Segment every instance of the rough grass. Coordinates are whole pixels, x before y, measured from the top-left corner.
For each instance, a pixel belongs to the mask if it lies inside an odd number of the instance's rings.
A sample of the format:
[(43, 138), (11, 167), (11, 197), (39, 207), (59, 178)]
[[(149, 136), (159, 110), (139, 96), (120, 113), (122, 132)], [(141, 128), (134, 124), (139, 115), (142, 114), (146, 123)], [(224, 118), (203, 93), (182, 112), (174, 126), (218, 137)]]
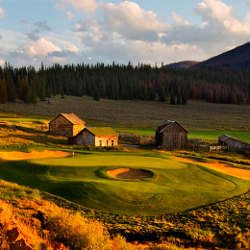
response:
[(158, 124), (167, 119), (180, 121), (186, 128), (193, 130), (221, 130), (250, 131), (250, 105), (235, 105), (213, 104), (202, 102), (189, 102), (187, 106), (169, 105), (167, 103), (143, 101), (125, 101), (103, 100), (97, 102), (88, 97), (67, 97), (63, 99), (59, 97), (51, 98), (51, 104), (44, 102), (40, 102), (36, 104), (10, 103), (0, 105), (0, 111), (4, 112), (31, 115), (36, 115), (39, 120), (43, 116), (52, 117), (60, 112), (74, 112), (91, 124), (104, 125), (109, 125), (117, 127), (130, 128), (155, 128)]
[(46, 249), (50, 250), (54, 249), (69, 250), (81, 250), (85, 249), (92, 250), (117, 250), (121, 249), (119, 244), (123, 245), (125, 249), (132, 249), (132, 246), (129, 245), (124, 238), (116, 237), (112, 240), (107, 230), (102, 223), (84, 218), (81, 214), (66, 209), (58, 206), (56, 204), (41, 199), (37, 200), (17, 199), (10, 202), (0, 200), (0, 249)]
[[(54, 159), (40, 159), (36, 160), (11, 162), (0, 162), (0, 178), (10, 181), (25, 185), (55, 194), (90, 208), (112, 212), (118, 214), (129, 214), (134, 215), (138, 214), (151, 215), (176, 212), (182, 211), (228, 198), (246, 191), (250, 186), (248, 182), (199, 166), (184, 163), (175, 158), (156, 152), (143, 151), (135, 153), (107, 152), (103, 153), (99, 152), (95, 152), (84, 154), (79, 154), (73, 157)], [(138, 181), (132, 180), (113, 180), (97, 174), (99, 170), (108, 170), (111, 168), (130, 168), (150, 170), (154, 173), (154, 177), (150, 179)]]
[[(246, 131), (242, 131), (222, 130), (190, 130), (188, 135), (189, 139), (198, 139), (203, 140), (218, 141), (218, 137), (224, 134), (230, 135), (250, 143), (250, 132)], [(155, 135), (155, 131), (153, 128), (149, 129), (144, 128), (138, 129), (140, 128), (135, 129), (121, 128), (117, 128), (117, 131), (120, 132), (126, 133), (130, 133), (143, 136), (153, 136)]]

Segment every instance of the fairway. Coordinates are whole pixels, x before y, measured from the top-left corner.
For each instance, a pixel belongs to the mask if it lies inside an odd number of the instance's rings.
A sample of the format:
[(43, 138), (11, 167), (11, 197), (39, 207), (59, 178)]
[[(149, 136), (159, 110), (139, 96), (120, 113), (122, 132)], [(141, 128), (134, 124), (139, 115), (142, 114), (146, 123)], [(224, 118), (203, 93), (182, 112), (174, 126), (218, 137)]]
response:
[[(54, 194), (58, 195), (89, 208), (97, 209), (117, 214), (146, 215), (156, 215), (160, 214), (178, 212), (215, 202), (244, 192), (248, 190), (250, 186), (249, 182), (214, 171), (202, 166), (186, 163), (176, 158), (157, 152), (143, 151), (141, 152), (88, 152), (65, 158), (41, 159), (22, 161), (1, 161), (0, 166), (0, 178), (9, 181), (39, 189)], [(150, 178), (134, 179), (122, 179), (109, 175), (109, 171), (115, 170), (119, 171), (125, 168), (147, 171), (151, 172)]]

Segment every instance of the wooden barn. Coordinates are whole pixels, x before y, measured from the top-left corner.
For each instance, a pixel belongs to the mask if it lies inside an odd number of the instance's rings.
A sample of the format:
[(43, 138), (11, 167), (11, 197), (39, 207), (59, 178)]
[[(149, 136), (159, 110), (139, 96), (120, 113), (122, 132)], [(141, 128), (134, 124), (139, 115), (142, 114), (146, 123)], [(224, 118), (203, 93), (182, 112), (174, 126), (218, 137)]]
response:
[(184, 149), (187, 145), (188, 141), (187, 134), (188, 136), (188, 131), (177, 122), (168, 120), (157, 128), (155, 137), (156, 145), (157, 147), (162, 148), (167, 150)]
[(70, 144), (87, 146), (104, 147), (114, 147), (118, 145), (118, 135), (112, 128), (108, 127), (104, 127), (98, 128), (93, 127), (91, 128), (85, 128), (75, 136), (69, 139)]
[(60, 135), (68, 137), (72, 137), (78, 134), (85, 126), (85, 122), (76, 115), (73, 113), (61, 113), (59, 114), (49, 122), (49, 132), (52, 134)]
[(226, 146), (229, 151), (245, 152), (249, 150), (250, 150), (250, 144), (247, 143), (238, 139), (231, 137), (227, 135), (223, 135), (219, 137), (219, 141), (218, 139), (220, 145)]

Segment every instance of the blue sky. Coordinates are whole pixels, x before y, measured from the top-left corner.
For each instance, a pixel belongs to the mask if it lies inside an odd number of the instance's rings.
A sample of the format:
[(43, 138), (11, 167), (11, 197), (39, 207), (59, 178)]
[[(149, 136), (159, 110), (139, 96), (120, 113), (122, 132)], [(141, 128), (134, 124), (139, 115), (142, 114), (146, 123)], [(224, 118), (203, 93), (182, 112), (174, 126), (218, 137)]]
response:
[(202, 60), (249, 41), (250, 37), (250, 0), (244, 0), (160, 0), (136, 0), (132, 1), (106, 0), (0, 0), (0, 42), (1, 46), (0, 57), (0, 65), (6, 61), (18, 66), (31, 64), (36, 66), (43, 62), (47, 64), (59, 63), (63, 64), (84, 62), (93, 63), (100, 61), (107, 63), (114, 61), (124, 63), (130, 61), (134, 63), (142, 62), (147, 63), (168, 63), (183, 60)]

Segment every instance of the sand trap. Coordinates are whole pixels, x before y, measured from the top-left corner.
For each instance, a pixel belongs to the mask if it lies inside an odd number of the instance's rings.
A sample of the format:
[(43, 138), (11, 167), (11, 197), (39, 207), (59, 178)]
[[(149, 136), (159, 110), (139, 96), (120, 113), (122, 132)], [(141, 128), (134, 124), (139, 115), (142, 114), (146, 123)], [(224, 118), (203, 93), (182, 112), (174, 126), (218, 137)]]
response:
[(152, 178), (154, 174), (150, 171), (148, 170), (138, 169), (124, 168), (121, 168), (113, 170), (108, 170), (107, 173), (110, 176), (114, 178), (125, 179), (139, 179)]
[(247, 180), (250, 180), (250, 170), (233, 167), (217, 161), (201, 162), (186, 158), (176, 158), (179, 160), (183, 162), (188, 163), (197, 164), (223, 173), (236, 177)]
[(16, 151), (6, 152), (1, 151), (0, 154), (0, 158), (3, 160), (9, 161), (28, 160), (33, 159), (52, 158), (59, 158), (68, 156), (69, 154), (68, 152), (58, 151), (52, 151), (46, 150), (44, 151), (33, 151), (28, 153)]

